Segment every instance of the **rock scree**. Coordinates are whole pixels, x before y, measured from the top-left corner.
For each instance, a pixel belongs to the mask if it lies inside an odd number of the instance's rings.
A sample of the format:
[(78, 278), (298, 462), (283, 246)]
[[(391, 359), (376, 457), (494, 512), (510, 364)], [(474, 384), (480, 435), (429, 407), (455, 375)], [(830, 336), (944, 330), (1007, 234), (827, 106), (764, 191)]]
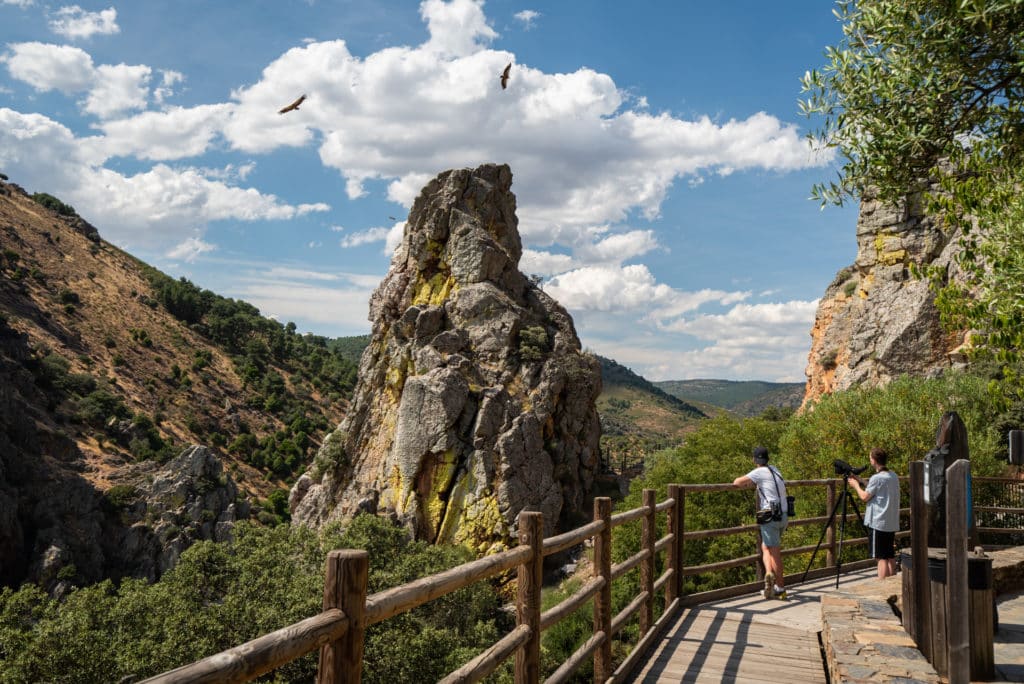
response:
[(600, 426), (595, 401), (601, 390), (600, 366), (595, 356), (583, 352), (571, 318), (563, 308), (517, 269), (522, 252), (509, 166), (488, 164), (475, 169), (446, 170), (428, 183), (415, 201), (388, 273), (370, 299), (371, 340), (363, 355), (351, 409), (339, 427), (325, 439), (312, 468), (299, 479), (290, 493), (293, 522), (316, 527), (364, 512), (393, 515), (424, 541), (465, 544), (481, 554), (502, 549), (514, 540), (516, 516), (524, 509), (544, 513), (545, 535), (582, 522), (599, 461)]

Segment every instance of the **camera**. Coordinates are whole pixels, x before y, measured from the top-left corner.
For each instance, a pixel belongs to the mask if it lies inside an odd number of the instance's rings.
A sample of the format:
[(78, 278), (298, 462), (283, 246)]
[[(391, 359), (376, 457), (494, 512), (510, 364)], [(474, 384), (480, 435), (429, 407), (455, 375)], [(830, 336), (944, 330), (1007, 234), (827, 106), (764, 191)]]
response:
[(853, 475), (859, 475), (867, 469), (866, 465), (859, 468), (855, 468), (843, 460), (841, 459), (835, 459), (833, 462), (834, 471), (837, 476), (849, 477)]

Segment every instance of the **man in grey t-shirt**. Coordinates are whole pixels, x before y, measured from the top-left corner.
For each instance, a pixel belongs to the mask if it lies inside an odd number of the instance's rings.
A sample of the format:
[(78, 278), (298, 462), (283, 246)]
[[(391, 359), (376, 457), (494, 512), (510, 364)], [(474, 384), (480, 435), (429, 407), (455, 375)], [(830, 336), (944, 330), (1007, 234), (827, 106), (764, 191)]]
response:
[(867, 503), (865, 511), (864, 524), (869, 530), (869, 545), (871, 556), (878, 561), (878, 575), (880, 579), (896, 574), (895, 551), (895, 534), (899, 529), (900, 490), (898, 476), (887, 468), (887, 452), (875, 446), (870, 453), (870, 462), (875, 471), (864, 489), (856, 476), (850, 476), (847, 481), (857, 492), (859, 498)]

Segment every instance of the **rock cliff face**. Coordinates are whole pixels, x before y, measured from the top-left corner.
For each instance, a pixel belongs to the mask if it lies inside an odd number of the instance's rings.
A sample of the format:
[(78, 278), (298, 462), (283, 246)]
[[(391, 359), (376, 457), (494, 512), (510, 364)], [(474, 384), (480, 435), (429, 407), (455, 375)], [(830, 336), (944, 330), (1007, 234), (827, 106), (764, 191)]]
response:
[(863, 200), (857, 225), (858, 253), (854, 264), (840, 271), (821, 299), (812, 331), (812, 344), (806, 371), (808, 379), (804, 406), (825, 394), (859, 385), (880, 386), (903, 374), (918, 376), (933, 375), (964, 361), (961, 351), (964, 334), (950, 334), (943, 331), (927, 280), (911, 276), (911, 265), (941, 267), (949, 278), (959, 278), (959, 272), (952, 259), (957, 249), (957, 233), (946, 228), (936, 219), (925, 214), (919, 198), (913, 197), (895, 207), (868, 197)]
[(583, 512), (599, 460), (599, 421), (595, 405), (601, 386), (598, 360), (582, 352), (570, 315), (518, 270), (521, 248), (509, 167), (488, 164), (480, 168), (446, 171), (430, 182), (416, 199), (389, 272), (371, 298), (372, 341), (363, 355), (351, 411), (320, 450), (313, 471), (301, 477), (292, 491), (290, 502), (294, 521), (314, 526), (350, 517), (360, 510), (394, 514), (425, 540), (467, 544), (481, 553), (500, 547), (514, 537), (514, 520), (522, 509), (542, 511), (548, 534)]

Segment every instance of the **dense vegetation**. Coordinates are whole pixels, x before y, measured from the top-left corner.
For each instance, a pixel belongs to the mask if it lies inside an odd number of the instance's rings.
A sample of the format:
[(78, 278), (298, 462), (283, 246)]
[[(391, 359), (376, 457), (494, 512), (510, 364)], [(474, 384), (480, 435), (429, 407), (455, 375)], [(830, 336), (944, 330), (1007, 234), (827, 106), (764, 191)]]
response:
[[(410, 542), (404, 531), (377, 517), (362, 516), (343, 532), (334, 529), (321, 536), (302, 528), (241, 525), (230, 544), (199, 543), (184, 553), (178, 566), (153, 585), (130, 579), (117, 586), (109, 582), (75, 590), (58, 601), (29, 586), (0, 593), (0, 682), (42, 681), (107, 681), (129, 674), (152, 674), (219, 651), (318, 612), (321, 599), (323, 564), (327, 548), (367, 548), (371, 559), (371, 593), (467, 561), (465, 550)], [(920, 458), (933, 444), (937, 421), (943, 410), (957, 410), (968, 427), (974, 475), (1003, 473), (1006, 430), (1020, 426), (1020, 409), (1003, 412), (990, 399), (988, 377), (952, 373), (942, 379), (900, 379), (881, 389), (859, 389), (826, 396), (810, 411), (791, 417), (738, 418), (724, 415), (704, 421), (682, 446), (651, 455), (619, 511), (639, 506), (641, 489), (654, 488), (663, 499), (670, 483), (724, 482), (751, 469), (749, 454), (755, 445), (767, 446), (787, 479), (832, 478), (835, 457), (863, 465), (872, 446), (886, 447), (895, 471), (905, 475), (908, 461)], [(471, 658), (509, 629), (510, 613), (501, 610), (502, 593), (487, 583), (482, 583), (374, 628), (367, 639), (365, 678), (391, 684), (439, 678)], [(748, 524), (755, 506), (749, 490), (688, 497), (687, 527), (694, 529)], [(588, 605), (543, 634), (542, 663), (548, 675), (592, 632), (592, 608)], [(750, 538), (727, 537), (687, 543), (687, 564), (710, 563), (751, 553)], [(753, 580), (752, 568), (735, 569), (687, 580), (686, 591), (704, 590)], [(614, 531), (614, 562), (619, 562), (639, 550), (639, 523), (630, 523)], [(809, 517), (827, 514), (821, 489), (796, 489), (798, 516)], [(613, 600), (617, 612), (638, 592), (636, 571), (614, 583)], [(281, 670), (276, 676), (285, 681), (309, 681), (316, 663), (311, 656)], [(816, 543), (820, 530), (815, 526), (787, 530), (786, 547)], [(580, 586), (581, 579), (573, 578), (547, 592), (544, 607), (552, 606)], [(636, 635), (632, 625), (617, 639), (614, 650), (623, 657)], [(807, 557), (787, 558), (787, 573), (802, 573)], [(578, 676), (581, 681), (589, 675), (589, 663)], [(862, 552), (854, 546), (846, 558)]]
[[(669, 483), (727, 482), (753, 468), (750, 455), (754, 446), (763, 445), (773, 454), (772, 461), (788, 480), (834, 478), (833, 459), (840, 458), (858, 466), (867, 463), (870, 447), (881, 446), (890, 453), (892, 470), (906, 476), (908, 462), (920, 459), (934, 444), (936, 427), (943, 410), (956, 410), (968, 428), (973, 475), (996, 475), (1005, 472), (1006, 431), (1020, 427), (1018, 411), (1001, 413), (998, 404), (991, 402), (987, 377), (955, 374), (932, 380), (901, 378), (884, 388), (858, 389), (826, 396), (811, 410), (788, 418), (739, 418), (723, 415), (708, 420), (679, 447), (649, 456), (643, 475), (632, 482), (629, 496), (616, 506), (619, 511), (640, 507), (643, 488), (657, 489), (659, 500), (665, 500)], [(755, 505), (751, 490), (689, 495), (685, 521), (688, 529), (708, 529), (752, 524)], [(587, 605), (562, 624), (545, 633), (545, 655), (556, 664), (592, 633), (592, 608)], [(687, 542), (687, 565), (709, 564), (754, 553), (749, 536), (733, 536)], [(685, 592), (700, 591), (754, 581), (754, 571), (750, 566), (687, 578)], [(615, 529), (613, 536), (614, 562), (619, 562), (638, 552), (640, 541), (639, 522)], [(825, 495), (821, 488), (794, 489), (798, 517), (827, 516)], [(631, 572), (613, 586), (613, 613), (622, 609), (639, 590), (637, 572)], [(816, 544), (821, 532), (820, 527), (791, 527), (784, 535), (784, 547)], [(552, 604), (578, 590), (580, 581), (572, 579), (546, 599)], [(787, 574), (803, 573), (810, 559), (805, 555), (785, 559)], [(851, 546), (843, 555), (848, 561), (863, 556), (863, 547)], [(636, 637), (627, 630), (615, 645), (618, 653), (626, 652), (625, 642)], [(855, 527), (847, 537), (863, 536), (863, 532)], [(824, 563), (823, 553), (815, 561), (816, 567)]]
[(945, 268), (930, 273), (934, 285), (943, 291), (937, 302), (948, 324), (960, 330), (971, 330), (976, 356), (997, 359), (1011, 375), (1024, 347), (1024, 308), (1020, 305), (1024, 283), (1024, 196), (1019, 192), (1024, 178), (1024, 76), (1020, 51), (1024, 36), (1024, 4), (1018, 0), (839, 0), (837, 14), (843, 23), (844, 40), (827, 51), (828, 63), (820, 70), (809, 71), (804, 79), (804, 112), (824, 117), (816, 138), (839, 151), (844, 161), (837, 180), (814, 189), (823, 202), (842, 202), (871, 192), (898, 204), (916, 190), (930, 189), (929, 208), (963, 233), (958, 261), (968, 277), (965, 286), (950, 282)]
[[(319, 336), (297, 334), (295, 323), (282, 324), (262, 316), (256, 308), (248, 303), (223, 297), (198, 287), (184, 278), (175, 280), (145, 265), (143, 271), (151, 283), (155, 302), (230, 355), (236, 371), (246, 385), (255, 392), (254, 407), (280, 419), (285, 427), (260, 439), (246, 430), (226, 445), (228, 451), (256, 467), (270, 469), (279, 476), (288, 477), (310, 462), (311, 434), (323, 432), (329, 427), (324, 417), (312, 404), (307, 390), (297, 389), (296, 383), (308, 383), (309, 387), (336, 402), (350, 395), (357, 379), (357, 364), (351, 360), (350, 346)], [(206, 363), (198, 355), (191, 370), (200, 370)], [(283, 369), (292, 373), (292, 382), (288, 383), (277, 369)], [(186, 373), (180, 368), (175, 375)]]
[[(362, 515), (343, 534), (334, 529), (319, 535), (303, 528), (238, 525), (233, 543), (200, 542), (183, 553), (177, 566), (154, 585), (141, 580), (126, 580), (117, 587), (109, 581), (73, 591), (61, 600), (52, 599), (32, 585), (0, 591), (0, 682), (113, 682), (131, 674), (140, 679), (199, 659), (318, 613), (322, 602), (324, 563), (328, 549), (361, 547), (370, 553), (369, 589), (371, 593), (468, 561), (466, 550), (409, 541), (405, 531), (380, 518)], [(363, 682), (385, 684), (438, 680), (496, 640), (509, 626), (509, 616), (500, 609), (499, 595), (486, 583), (480, 583), (367, 630)], [(315, 653), (276, 671), (279, 681), (313, 681), (316, 665)]]

